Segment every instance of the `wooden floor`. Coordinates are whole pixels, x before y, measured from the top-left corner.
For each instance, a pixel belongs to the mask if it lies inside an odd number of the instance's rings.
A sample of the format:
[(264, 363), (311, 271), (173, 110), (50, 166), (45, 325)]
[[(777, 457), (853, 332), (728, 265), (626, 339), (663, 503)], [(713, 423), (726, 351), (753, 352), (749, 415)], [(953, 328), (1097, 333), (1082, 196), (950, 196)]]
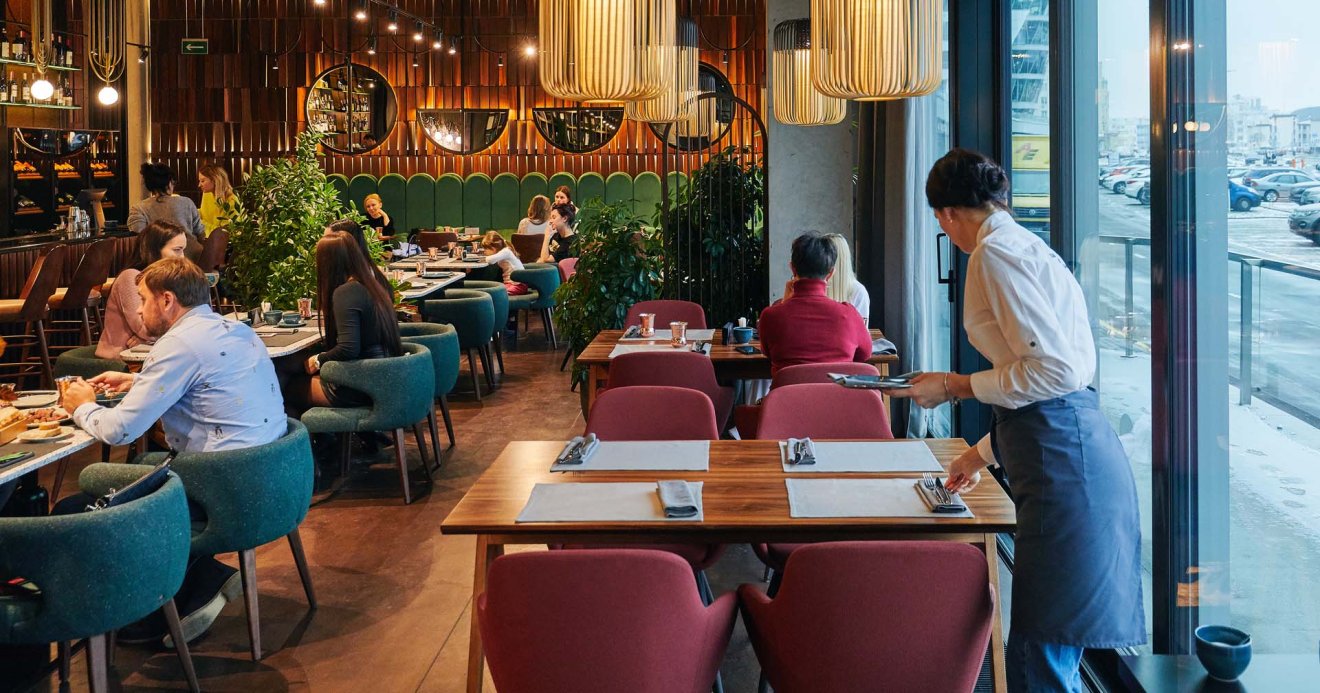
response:
[[(577, 393), (568, 391), (568, 375), (557, 370), (564, 352), (550, 352), (537, 331), (516, 351), (505, 351), (508, 373), (500, 389), (479, 403), (468, 393), (451, 397), (458, 446), (445, 451), (434, 488), (414, 487), (417, 497), (409, 507), (402, 504), (397, 475), (384, 452), (370, 469), (357, 466), (345, 491), (312, 507), (301, 531), (320, 605), (309, 613), (286, 542), (278, 542), (257, 550), (264, 660), (251, 662), (242, 603), (229, 603), (208, 634), (192, 644), (193, 657), (203, 691), (423, 691), (436, 693), (463, 690), (470, 618), (474, 539), (440, 535), (440, 522), (508, 441), (518, 439), (563, 439), (583, 428)], [(126, 691), (187, 690), (173, 652), (120, 645), (111, 674), (112, 686)], [(746, 546), (734, 546), (709, 574), (717, 594), (761, 578), (761, 565)], [(755, 691), (758, 670), (740, 621), (722, 669), (728, 691)], [(87, 690), (85, 659), (75, 656), (71, 691)], [(76, 491), (77, 470), (98, 455), (90, 450), (69, 473), (61, 496)], [(51, 676), (29, 691), (58, 691), (58, 681)], [(415, 465), (419, 453), (410, 440), (407, 455)], [(54, 478), (49, 467), (41, 480), (48, 489)], [(220, 558), (237, 567), (236, 555)]]

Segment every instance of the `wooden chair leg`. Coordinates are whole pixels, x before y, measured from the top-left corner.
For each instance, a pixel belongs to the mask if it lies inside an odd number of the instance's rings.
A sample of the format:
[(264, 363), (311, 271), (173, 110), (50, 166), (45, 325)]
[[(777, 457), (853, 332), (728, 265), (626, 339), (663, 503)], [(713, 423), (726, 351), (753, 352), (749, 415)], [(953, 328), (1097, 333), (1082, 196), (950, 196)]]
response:
[(411, 503), (411, 493), (403, 441), (403, 429), (395, 429), (393, 432), (395, 456), (399, 471), (401, 482), (403, 489), (404, 500), (406, 505)]
[(61, 491), (62, 485), (67, 469), (68, 457), (62, 459), (57, 463), (55, 480), (49, 494), (50, 502), (53, 504), (55, 500), (62, 497)]
[(88, 661), (89, 686), (92, 693), (108, 693), (108, 668), (106, 642), (106, 633), (89, 637), (86, 642), (86, 650)]
[(307, 564), (303, 547), (300, 537), (299, 531), (296, 527), (287, 537), (311, 611), (316, 610), (318, 606), (309, 569)]
[(484, 377), (491, 392), (495, 389), (495, 381), (491, 361), (491, 348), (489, 342), (480, 346), (477, 350), (482, 364)]
[(478, 376), (477, 361), (473, 349), (468, 349), (467, 352), (472, 386), (477, 400), (481, 402), (482, 396), (478, 381)]
[(239, 552), (240, 572), (243, 588), (250, 641), (251, 654), (253, 661), (259, 661), (262, 655), (259, 614), (258, 591), (255, 561), (255, 549), (249, 549)]
[(169, 631), (191, 692), (198, 693), (200, 689), (187, 643), (184, 638), (176, 605), (173, 599), (169, 599), (162, 607)]
[(40, 352), (39, 356), (41, 360), (44, 385), (49, 388), (54, 388), (54, 380), (53, 371), (45, 329), (44, 320), (37, 320), (35, 325)]
[(428, 481), (433, 481), (431, 466), (427, 458), (427, 449), (424, 438), (422, 425), (420, 421), (413, 426), (413, 430), (419, 451), (419, 455), (421, 459), (422, 467), (427, 477)]
[(438, 428), (437, 424), (434, 403), (432, 408), (428, 413), (428, 423), (432, 446), (433, 457), (436, 469), (440, 468), (440, 458), (441, 450), (438, 435)]
[(559, 371), (564, 371), (569, 362), (573, 355), (573, 350), (571, 344), (563, 357)]
[(447, 401), (447, 396), (443, 395), (439, 397), (440, 407), (447, 433), (451, 449), (456, 443), (454, 429)]
[(493, 347), (496, 359), (498, 363), (499, 373), (503, 376), (506, 372), (502, 352), (502, 346), (503, 336), (502, 338), (503, 327), (501, 326), (496, 332), (492, 340)]

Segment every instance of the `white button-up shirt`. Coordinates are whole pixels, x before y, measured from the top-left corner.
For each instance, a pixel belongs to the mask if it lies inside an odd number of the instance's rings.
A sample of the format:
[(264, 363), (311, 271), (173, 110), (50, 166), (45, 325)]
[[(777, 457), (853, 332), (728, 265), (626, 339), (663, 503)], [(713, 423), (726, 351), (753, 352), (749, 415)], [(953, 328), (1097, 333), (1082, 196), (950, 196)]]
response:
[[(964, 326), (971, 344), (992, 363), (993, 368), (971, 375), (971, 387), (977, 400), (1010, 409), (1069, 394), (1090, 385), (1096, 370), (1096, 352), (1082, 289), (1061, 258), (1047, 244), (1019, 224), (1006, 212), (1000, 211), (987, 218), (978, 232), (976, 249), (970, 254), (965, 292)], [(980, 454), (986, 461), (994, 461), (988, 436), (977, 443)]]

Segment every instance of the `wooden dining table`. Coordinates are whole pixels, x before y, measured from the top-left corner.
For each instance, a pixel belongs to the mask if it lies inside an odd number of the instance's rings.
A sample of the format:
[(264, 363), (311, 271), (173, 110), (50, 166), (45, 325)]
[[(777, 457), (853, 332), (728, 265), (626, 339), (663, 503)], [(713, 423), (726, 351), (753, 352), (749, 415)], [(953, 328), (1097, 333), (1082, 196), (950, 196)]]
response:
[[(549, 468), (566, 441), (517, 441), (510, 443), (467, 492), (440, 526), (443, 534), (476, 536), (476, 545), (467, 691), (480, 693), (484, 674), (484, 654), (475, 610), (492, 562), (503, 553), (505, 545), (565, 543), (789, 543), (852, 540), (945, 540), (971, 544), (983, 552), (996, 603), (989, 651), (996, 692), (1006, 690), (998, 583), (997, 534), (1015, 531), (1015, 509), (1002, 487), (988, 480), (961, 496), (974, 516), (969, 518), (932, 515), (920, 517), (792, 518), (785, 481), (790, 478), (905, 478), (920, 479), (920, 473), (786, 473), (782, 467), (778, 441), (711, 441), (708, 471), (585, 471), (554, 473)], [(704, 517), (700, 521), (610, 522), (516, 522), (535, 485), (580, 482), (651, 482), (676, 478), (704, 484), (701, 492)], [(944, 469), (968, 446), (962, 439), (929, 439), (924, 441)]]
[[(721, 330), (715, 329), (709, 353), (717, 378), (722, 382), (741, 379), (768, 379), (772, 376), (769, 359), (760, 350), (759, 340), (753, 340), (749, 345), (757, 348), (757, 354), (744, 354), (735, 350), (738, 345), (724, 344)], [(586, 385), (587, 411), (593, 406), (599, 389), (607, 384), (611, 354), (620, 342), (625, 330), (605, 330), (600, 332), (575, 360), (587, 367), (587, 381)], [(881, 375), (889, 375), (889, 365), (898, 361), (897, 354), (873, 354), (868, 361), (878, 369)], [(661, 345), (669, 344), (668, 332), (658, 329), (656, 338), (649, 343)], [(871, 329), (870, 333), (873, 340), (885, 338), (881, 330)], [(640, 345), (649, 342), (629, 340), (624, 343)], [(889, 411), (889, 402), (886, 395), (885, 404)]]

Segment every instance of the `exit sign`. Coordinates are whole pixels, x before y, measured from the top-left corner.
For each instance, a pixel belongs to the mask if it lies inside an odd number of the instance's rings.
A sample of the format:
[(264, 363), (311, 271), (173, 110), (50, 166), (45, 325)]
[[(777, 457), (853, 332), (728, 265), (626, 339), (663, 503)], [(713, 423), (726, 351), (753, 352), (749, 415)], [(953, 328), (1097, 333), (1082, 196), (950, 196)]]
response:
[(205, 38), (183, 38), (181, 44), (181, 53), (184, 55), (205, 55), (209, 53), (209, 40)]

